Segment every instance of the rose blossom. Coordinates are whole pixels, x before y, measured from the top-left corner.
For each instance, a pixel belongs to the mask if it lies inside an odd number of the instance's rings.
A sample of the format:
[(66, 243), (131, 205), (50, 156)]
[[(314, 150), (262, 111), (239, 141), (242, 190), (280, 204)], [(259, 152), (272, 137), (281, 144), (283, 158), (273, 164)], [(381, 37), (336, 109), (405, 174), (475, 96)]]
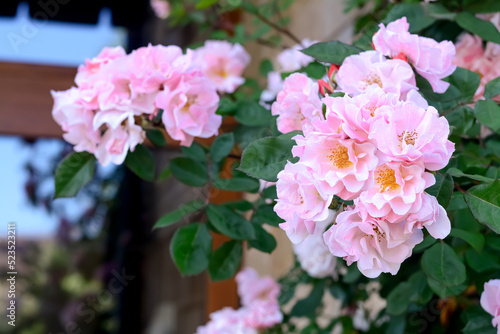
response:
[(324, 278), (330, 276), (335, 276), (336, 272), (336, 257), (331, 254), (323, 239), (323, 234), (325, 230), (335, 219), (337, 211), (329, 210), (330, 214), (326, 220), (316, 223), (313, 233), (307, 236), (300, 244), (294, 245), (294, 251), (301, 266), (311, 277), (320, 278)]
[(405, 17), (389, 23), (386, 28), (383, 24), (379, 25), (380, 29), (373, 37), (373, 44), (375, 49), (383, 54), (392, 58), (401, 53), (407, 57), (409, 63), (413, 65), (415, 69), (420, 75), (428, 80), (435, 92), (440, 93), (444, 93), (450, 84), (440, 79), (445, 78), (453, 73), (456, 67), (452, 62), (455, 52), (455, 47), (453, 43), (449, 41), (443, 41), (439, 43), (430, 38), (422, 37), (415, 34), (410, 34), (408, 30), (410, 28)]
[(346, 93), (353, 96), (365, 92), (369, 87), (376, 86), (380, 87), (384, 92), (396, 94), (404, 100), (408, 91), (413, 89), (417, 89), (414, 72), (409, 64), (403, 60), (395, 59), (388, 60), (380, 53), (376, 51), (367, 51), (359, 54), (347, 57), (342, 64), (335, 78), (336, 78), (339, 88)]
[(300, 160), (302, 164), (311, 168), (316, 179), (326, 181), (327, 185), (323, 182), (318, 183), (319, 190), (325, 194), (338, 196), (345, 200), (350, 200), (356, 198), (360, 192), (370, 186), (371, 173), (377, 165), (378, 161), (376, 154), (376, 148), (371, 142), (359, 143), (352, 139), (341, 139), (325, 134), (312, 134), (306, 138), (306, 144)]
[(232, 44), (226, 41), (206, 41), (204, 46), (195, 50), (195, 64), (200, 67), (203, 72), (213, 83), (219, 92), (232, 93), (246, 80), (242, 76), (244, 70), (250, 61), (250, 56), (240, 44)]
[(425, 188), (432, 186), (435, 182), (435, 178), (431, 173), (425, 172), (425, 168), (423, 164), (395, 162), (387, 162), (378, 166), (373, 173), (373, 186), (369, 189), (361, 193), (356, 205), (361, 206), (361, 212), (377, 218), (383, 218), (391, 222), (398, 222), (404, 220), (408, 214), (415, 213), (422, 207), (422, 194)]
[(90, 80), (92, 76), (96, 75), (100, 70), (101, 66), (108, 64), (112, 60), (123, 57), (126, 57), (126, 53), (124, 49), (120, 46), (112, 48), (108, 47), (103, 48), (99, 55), (91, 59), (86, 59), (85, 65), (80, 65), (78, 68), (77, 74), (75, 78), (75, 83), (79, 86), (83, 85)]
[(318, 85), (303, 74), (295, 73), (285, 79), (283, 90), (277, 95), (277, 101), (272, 104), (272, 115), (278, 115), (277, 124), (279, 132), (285, 133), (297, 130), (302, 130), (303, 124), (308, 122), (317, 117), (322, 118), (322, 104), (319, 98), (318, 91)]
[(258, 334), (257, 330), (247, 325), (245, 321), (247, 314), (247, 309), (241, 309), (237, 310), (227, 307), (223, 309), (210, 314), (211, 320), (204, 326), (198, 327), (196, 334), (236, 334), (234, 333), (243, 334)]
[(402, 262), (412, 254), (412, 250), (416, 244), (420, 243), (423, 239), (423, 234), (421, 230), (416, 229), (410, 234), (404, 234), (404, 223), (390, 223), (382, 219), (378, 219), (368, 216), (362, 217), (358, 209), (349, 208), (338, 215), (336, 221), (324, 235), (324, 239), (326, 244), (329, 248), (333, 255), (343, 257), (349, 265), (357, 261), (357, 265), (360, 271), (367, 277), (374, 278), (378, 276), (383, 272), (395, 275), (398, 271)]
[(454, 150), (454, 144), (448, 140), (449, 130), (449, 124), (445, 117), (440, 117), (438, 112), (434, 107), (422, 108), (411, 102), (405, 102), (388, 114), (387, 119), (378, 119), (372, 125), (369, 137), (375, 141), (379, 150), (389, 156), (391, 160), (406, 161), (411, 162), (422, 161), (427, 169), (432, 170), (438, 170), (444, 168), (448, 163)]
[(165, 19), (169, 16), (170, 12), (170, 3), (166, 0), (150, 0), (150, 5), (154, 12), (157, 17), (161, 19)]
[(430, 235), (436, 239), (443, 239), (448, 236), (451, 230), (451, 225), (445, 209), (440, 205), (435, 197), (425, 193), (422, 196), (422, 207), (417, 212), (410, 215), (408, 217), (405, 221), (405, 233), (412, 233), (414, 228), (422, 229), (424, 227), (426, 228)]
[(314, 231), (315, 226), (316, 222), (312, 220), (305, 220), (299, 217), (299, 215), (295, 212), (293, 212), (292, 217), (285, 222), (278, 224), (280, 228), (285, 231), (288, 237), (293, 244), (297, 244), (301, 243), (304, 239)]
[(350, 138), (362, 141), (367, 141), (373, 123), (380, 118), (386, 119), (387, 117), (399, 103), (398, 94), (386, 93), (378, 86), (370, 86), (365, 93), (352, 97), (347, 95), (343, 97), (327, 97), (322, 100), (327, 107), (327, 119), (333, 113), (343, 121), (341, 125), (342, 129)]
[(484, 284), (484, 290), (480, 298), (480, 303), (483, 309), (487, 312), (493, 316), (492, 325), (497, 328), (497, 333), (500, 333), (500, 326), (499, 328), (500, 320), (500, 279), (492, 279)]
[(304, 39), (300, 44), (295, 45), (291, 48), (283, 51), (278, 55), (277, 60), (280, 65), (283, 72), (293, 72), (305, 67), (315, 60), (313, 58), (299, 51), (310, 46), (318, 42), (316, 41), (312, 41), (308, 39)]
[(94, 129), (92, 124), (94, 115), (93, 111), (85, 108), (80, 98), (80, 93), (78, 89), (74, 87), (66, 91), (59, 92), (51, 91), (52, 96), (54, 100), (54, 105), (52, 111), (52, 115), (54, 119), (62, 128), (64, 132), (63, 137), (68, 143), (75, 145), (73, 149), (77, 152), (86, 151), (93, 154), (100, 138), (100, 133)]
[(283, 170), (278, 175), (278, 180), (276, 185), (278, 198), (274, 210), (281, 218), (288, 221), (293, 218), (295, 212), (301, 219), (308, 220), (323, 220), (327, 218), (329, 213), (328, 208), (333, 198), (333, 194), (327, 194), (322, 191), (328, 187), (325, 181), (319, 180), (313, 176), (311, 169), (301, 163), (292, 164), (288, 162)]
[(182, 74), (177, 80), (175, 84), (166, 85), (164, 91), (160, 92), (156, 97), (155, 104), (159, 109), (163, 109), (162, 120), (165, 126), (167, 133), (175, 140), (179, 140), (183, 146), (190, 146), (193, 141), (194, 137), (208, 138), (217, 134), (223, 118), (215, 113), (218, 107), (219, 99), (215, 89), (210, 80), (203, 76), (198, 72)]

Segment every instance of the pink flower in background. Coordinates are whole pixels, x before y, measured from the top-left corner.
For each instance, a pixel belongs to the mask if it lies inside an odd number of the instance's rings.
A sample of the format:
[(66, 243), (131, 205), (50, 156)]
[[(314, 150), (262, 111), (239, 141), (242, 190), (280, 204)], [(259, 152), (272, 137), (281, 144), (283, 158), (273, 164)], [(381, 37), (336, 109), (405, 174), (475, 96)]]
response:
[(155, 103), (158, 109), (163, 109), (162, 119), (167, 132), (174, 140), (179, 140), (183, 146), (190, 146), (193, 141), (194, 137), (208, 138), (217, 134), (223, 118), (215, 113), (218, 107), (219, 97), (209, 79), (196, 72), (180, 75), (176, 84), (172, 84), (165, 86), (165, 90), (161, 92), (157, 95)]
[(316, 223), (313, 233), (307, 236), (301, 243), (294, 245), (294, 251), (301, 266), (311, 277), (320, 278), (331, 277), (336, 276), (336, 257), (332, 255), (325, 243), (323, 238), (323, 234), (328, 226), (334, 222), (337, 212), (329, 209), (329, 215), (327, 219)]
[(484, 290), (480, 298), (480, 303), (483, 309), (487, 312), (493, 316), (492, 325), (497, 328), (497, 333), (500, 333), (500, 279), (492, 279), (484, 284)]
[(369, 189), (361, 194), (356, 205), (362, 207), (362, 212), (366, 211), (368, 215), (378, 218), (383, 218), (391, 222), (399, 222), (404, 220), (409, 214), (414, 213), (421, 209), (422, 203), (422, 196), (424, 189), (432, 186), (435, 182), (435, 178), (431, 173), (425, 172), (425, 168), (423, 164), (394, 162), (387, 162), (378, 166), (373, 173), (373, 186)]
[(353, 96), (363, 93), (370, 87), (376, 86), (381, 88), (384, 92), (397, 94), (401, 99), (405, 98), (408, 91), (413, 89), (417, 89), (414, 73), (410, 65), (406, 62), (398, 59), (388, 60), (380, 53), (376, 51), (367, 51), (359, 54), (350, 56), (345, 59), (338, 72), (336, 78), (339, 88), (344, 92)]
[(284, 81), (281, 76), (281, 73), (272, 71), (268, 73), (267, 78), (267, 87), (262, 93), (260, 97), (261, 104), (265, 106), (269, 110), (271, 107), (270, 103), (277, 97), (278, 93), (282, 90), (284, 85)]
[(316, 117), (322, 118), (322, 104), (319, 98), (318, 91), (318, 85), (306, 76), (298, 73), (294, 73), (285, 80), (283, 90), (277, 95), (277, 100), (272, 106), (272, 115), (278, 115), (277, 123), (278, 129), (282, 134), (296, 130), (302, 130), (303, 123), (309, 123)]
[(153, 10), (156, 16), (161, 19), (166, 19), (170, 14), (170, 3), (166, 0), (151, 0), (150, 3), (151, 7)]
[(479, 36), (476, 36), (465, 33), (466, 34), (461, 35), (458, 42), (455, 44), (456, 50), (456, 54), (453, 63), (459, 66), (464, 67), (459, 64), (468, 64), (474, 66), (475, 61), (483, 57), (484, 56), (484, 52), (482, 40)]
[(333, 194), (327, 194), (322, 191), (328, 187), (325, 181), (319, 180), (313, 175), (312, 170), (302, 163), (293, 164), (288, 162), (283, 170), (278, 175), (278, 180), (276, 185), (278, 198), (274, 210), (283, 220), (292, 220), (294, 212), (303, 220), (323, 220), (327, 218), (329, 213), (328, 208), (333, 198)]
[(252, 303), (247, 309), (247, 313), (245, 319), (245, 324), (252, 328), (259, 329), (263, 329), (272, 327), (277, 324), (281, 323), (283, 320), (283, 315), (280, 310), (279, 304), (276, 299), (271, 301), (263, 300), (258, 300)]
[(440, 205), (435, 197), (425, 193), (422, 196), (422, 207), (415, 213), (409, 215), (405, 222), (405, 233), (412, 233), (415, 228), (421, 229), (425, 227), (431, 236), (437, 239), (443, 239), (448, 236), (451, 230), (451, 225), (445, 209)]
[(250, 56), (240, 44), (232, 44), (226, 41), (206, 41), (204, 46), (195, 50), (195, 63), (213, 83), (219, 92), (232, 93), (246, 80), (242, 76), (244, 70), (250, 61)]
[(63, 137), (68, 143), (75, 145), (74, 150), (78, 152), (86, 151), (94, 154), (97, 145), (100, 139), (100, 131), (94, 130), (93, 125), (94, 111), (85, 108), (80, 98), (80, 93), (78, 89), (74, 87), (66, 91), (59, 92), (51, 91), (52, 96), (54, 100), (54, 105), (52, 111), (52, 115), (54, 119), (62, 128), (64, 132)]
[(270, 277), (260, 278), (256, 271), (252, 268), (248, 267), (239, 272), (236, 276), (235, 279), (238, 285), (238, 292), (243, 306), (247, 307), (258, 301), (276, 301), (280, 292), (280, 286)]
[(401, 53), (407, 57), (409, 63), (413, 65), (415, 69), (420, 75), (428, 80), (435, 92), (440, 93), (444, 93), (450, 84), (440, 79), (442, 79), (454, 73), (456, 66), (451, 63), (455, 55), (455, 47), (453, 43), (449, 41), (443, 41), (439, 43), (432, 39), (408, 33), (409, 25), (405, 17), (389, 23), (386, 28), (383, 24), (379, 25), (380, 29), (373, 37), (373, 44), (376, 50), (389, 57), (394, 57)]
[(372, 125), (369, 138), (374, 140), (379, 150), (387, 155), (390, 160), (413, 162), (422, 161), (426, 169), (433, 170), (438, 170), (444, 168), (448, 163), (454, 150), (454, 144), (448, 140), (449, 130), (449, 124), (445, 117), (440, 117), (437, 110), (434, 107), (422, 108), (411, 102), (407, 102), (401, 104), (387, 115), (387, 119), (378, 119)]
[(358, 209), (351, 209), (343, 212), (338, 215), (336, 221), (324, 235), (324, 239), (326, 244), (329, 248), (333, 255), (344, 258), (349, 266), (356, 261), (359, 269), (365, 276), (372, 278), (378, 277), (381, 273), (390, 273), (394, 276), (398, 271), (402, 262), (407, 258), (411, 256), (414, 246), (423, 240), (423, 234), (421, 230), (416, 229), (410, 234), (405, 234), (404, 227), (404, 223), (390, 223), (382, 219), (378, 219), (368, 216), (362, 217)]
[(344, 132), (351, 138), (361, 141), (365, 141), (369, 140), (368, 136), (371, 130), (372, 124), (377, 120), (381, 118), (386, 119), (388, 115), (392, 113), (394, 109), (399, 103), (398, 94), (386, 93), (378, 86), (370, 86), (364, 94), (361, 94), (351, 98), (347, 95), (343, 97), (327, 97), (322, 100), (327, 107), (327, 118), (332, 114), (337, 115), (343, 122), (341, 126)]
[(211, 320), (204, 326), (198, 327), (196, 334), (236, 334), (234, 333), (243, 334), (258, 334), (257, 330), (247, 325), (245, 320), (247, 316), (247, 310), (243, 309), (235, 310), (228, 307), (210, 314)]
[(310, 46), (318, 42), (307, 39), (303, 39), (301, 43), (296, 45), (289, 49), (283, 51), (278, 55), (277, 60), (281, 67), (281, 72), (293, 72), (305, 67), (315, 60), (311, 57), (306, 55), (299, 50), (301, 50)]

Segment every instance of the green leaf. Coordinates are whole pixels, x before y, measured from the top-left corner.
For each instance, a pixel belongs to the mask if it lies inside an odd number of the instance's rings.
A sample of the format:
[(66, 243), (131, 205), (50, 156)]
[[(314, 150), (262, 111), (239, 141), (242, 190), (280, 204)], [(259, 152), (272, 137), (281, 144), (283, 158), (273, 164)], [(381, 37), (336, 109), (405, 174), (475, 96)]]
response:
[(203, 165), (192, 159), (184, 157), (180, 157), (171, 160), (170, 164), (170, 168), (175, 178), (187, 185), (195, 187), (200, 187), (206, 184), (209, 180), (207, 166)]
[(277, 192), (276, 187), (277, 186), (273, 185), (265, 188), (262, 192), (262, 197), (265, 199), (277, 200)]
[(212, 238), (205, 224), (197, 223), (193, 223), (193, 224), (182, 227), (177, 230), (172, 239), (170, 246), (170, 253), (175, 263), (183, 275), (194, 275), (199, 273), (206, 269), (209, 263), (209, 257), (211, 252), (212, 242)]
[(279, 227), (279, 224), (284, 222), (276, 213), (273, 209), (273, 205), (270, 205), (264, 204), (260, 206), (259, 206), (252, 218), (252, 222), (255, 222), (261, 225), (263, 224), (267, 224), (275, 227)]
[(442, 283), (429, 277), (427, 277), (429, 287), (430, 287), (433, 292), (437, 294), (440, 298), (444, 299), (450, 297), (458, 295), (463, 292), (467, 288), (467, 284), (463, 283), (458, 285), (449, 286)]
[(500, 77), (498, 77), (488, 82), (485, 86), (484, 97), (488, 99), (490, 99), (499, 95), (500, 93)]
[(155, 163), (153, 155), (150, 150), (143, 145), (136, 145), (134, 152), (129, 152), (126, 157), (125, 162), (126, 166), (138, 176), (143, 179), (147, 181), (153, 181), (155, 176)]
[(206, 9), (214, 5), (219, 0), (199, 0), (196, 4), (196, 9)]
[(314, 80), (318, 80), (323, 78), (327, 72), (325, 66), (317, 62), (312, 62), (304, 68), (304, 71), (308, 77)]
[(410, 283), (406, 282), (401, 282), (390, 292), (387, 298), (387, 307), (386, 309), (389, 314), (395, 315), (399, 315), (405, 313), (408, 307), (412, 294), (414, 287), (412, 287)]
[(230, 154), (234, 146), (235, 142), (233, 133), (226, 133), (217, 137), (214, 141), (210, 149), (210, 153), (213, 161), (217, 162), (221, 161)]
[(316, 43), (305, 49), (301, 50), (304, 54), (312, 57), (321, 62), (325, 62), (327, 63), (341, 65), (346, 57), (362, 52), (363, 50), (354, 46), (348, 45), (343, 43), (339, 41), (331, 41), (329, 42)]
[(479, 333), (484, 334), (496, 334), (498, 330), (494, 328), (492, 324), (492, 317), (489, 315), (485, 315), (483, 316), (475, 317), (470, 319), (467, 323), (465, 327), (463, 328), (462, 333), (467, 334), (475, 334)]
[(252, 203), (245, 200), (237, 200), (239, 201), (235, 201), (225, 202), (223, 205), (231, 209), (232, 210), (240, 211), (241, 212), (245, 212), (250, 210), (253, 208), (253, 204)]
[(337, 283), (338, 284), (333, 284), (328, 287), (330, 294), (336, 299), (342, 302), (343, 307), (347, 306), (348, 302), (348, 294), (345, 288), (341, 286), (341, 285)]
[(258, 191), (260, 184), (258, 180), (246, 176), (244, 177), (238, 176), (240, 177), (235, 177), (226, 179), (220, 178), (215, 178), (213, 182), (214, 187), (222, 190), (244, 192), (249, 192), (254, 193)]
[(361, 273), (356, 265), (351, 265), (347, 267), (347, 272), (344, 276), (342, 280), (345, 283), (350, 284), (355, 282), (360, 278), (362, 274)]
[(307, 316), (311, 316), (315, 314), (316, 310), (321, 304), (325, 288), (325, 280), (316, 280), (314, 284), (313, 288), (309, 296), (297, 302), (292, 309), (289, 316), (296, 317)]
[(414, 247), (413, 252), (414, 253), (418, 253), (424, 250), (433, 245), (436, 241), (433, 237), (429, 235), (419, 244)]
[(442, 242), (436, 244), (424, 252), (421, 260), (421, 264), (424, 272), (431, 278), (446, 286), (456, 286), (464, 282), (466, 278), (466, 271), (465, 266), (450, 246)]
[(500, 11), (500, 2), (497, 1), (499, 0), (483, 0), (481, 1), (471, 1), (464, 6), (464, 10), (465, 10), (472, 13), (492, 13)]
[(428, 15), (424, 10), (420, 3), (401, 3), (391, 8), (391, 9), (384, 20), (383, 23), (387, 24), (400, 18), (406, 17), (409, 24), (409, 30), (411, 33), (415, 33), (430, 26), (437, 21), (434, 18)]
[(422, 4), (424, 8), (424, 9), (428, 15), (436, 19), (443, 20), (450, 20), (454, 21), (456, 18), (456, 13), (450, 11), (444, 6), (440, 4), (436, 3), (424, 3), (426, 4)]
[(481, 175), (476, 175), (466, 174), (456, 168), (449, 168), (446, 173), (453, 176), (454, 177), (464, 177), (483, 182), (487, 182), (490, 183), (495, 181), (495, 179), (488, 178)]
[(229, 279), (235, 275), (240, 265), (241, 260), (243, 253), (242, 242), (233, 240), (225, 243), (218, 249), (214, 251), (210, 259), (209, 270), (210, 277), (212, 281), (220, 281)]
[(193, 142), (190, 147), (182, 146), (181, 149), (184, 155), (194, 160), (201, 162), (205, 164), (207, 162), (206, 153), (205, 149), (199, 144), (195, 142)]
[(218, 109), (216, 113), (221, 116), (234, 115), (236, 112), (238, 107), (237, 102), (234, 101), (226, 97), (222, 97), (220, 100)]
[(476, 17), (472, 14), (468, 12), (461, 12), (457, 15), (456, 20), (457, 24), (464, 29), (480, 37), (484, 40), (489, 41), (500, 44), (500, 33), (497, 29), (491, 22), (480, 19)]
[(477, 221), (488, 226), (497, 233), (500, 233), (500, 181), (496, 179), (493, 183), (480, 185), (470, 188), (464, 195), (467, 203)]
[(439, 173), (435, 173), (436, 183), (425, 191), (431, 195), (436, 197), (438, 201), (441, 206), (446, 209), (450, 202), (453, 191), (454, 183), (453, 185), (453, 180), (451, 176), (447, 174), (444, 176)]
[(500, 261), (497, 256), (485, 250), (478, 252), (473, 249), (467, 249), (465, 256), (466, 262), (469, 267), (478, 273), (482, 273), (490, 271), (495, 271), (500, 269)]
[(211, 224), (221, 233), (237, 240), (246, 240), (255, 239), (255, 232), (251, 223), (243, 217), (225, 206), (210, 204), (208, 207), (207, 212), (208, 218)]
[(500, 107), (495, 101), (487, 99), (489, 100), (480, 100), (476, 102), (475, 107), (475, 115), (478, 121), (483, 125), (488, 127), (494, 131), (500, 134)]
[(277, 182), (277, 175), (285, 166), (288, 161), (294, 160), (291, 150), (295, 143), (291, 138), (299, 133), (295, 131), (272, 138), (264, 138), (256, 141), (249, 145), (243, 153), (241, 163), (238, 169), (255, 178), (273, 182)]
[(234, 116), (237, 121), (242, 124), (248, 126), (261, 126), (270, 124), (272, 120), (272, 116), (271, 111), (265, 108), (257, 102), (255, 101), (244, 100), (239, 102), (237, 108), (236, 112)]
[(273, 71), (273, 66), (272, 62), (268, 59), (264, 59), (260, 64), (259, 69), (260, 74), (265, 77), (267, 77), (268, 73)]
[(182, 205), (177, 209), (165, 215), (156, 222), (153, 229), (169, 226), (176, 223), (188, 214), (192, 213), (199, 210), (205, 206), (205, 202), (200, 200), (195, 200), (190, 202), (189, 202)]
[(452, 228), (451, 231), (450, 235), (461, 239), (465, 241), (473, 247), (478, 252), (482, 250), (484, 246), (485, 240), (485, 238), (483, 234), (476, 232), (471, 232), (464, 230), (456, 228)]
[(171, 176), (172, 172), (171, 173), (170, 167), (167, 166), (160, 174), (158, 177), (158, 181), (163, 181)]
[(69, 197), (74, 197), (82, 187), (92, 180), (95, 170), (95, 159), (94, 155), (87, 152), (73, 152), (62, 161), (57, 168), (55, 174), (55, 194), (54, 198)]
[(273, 235), (266, 231), (260, 224), (256, 223), (252, 223), (254, 230), (255, 230), (256, 238), (248, 242), (249, 246), (259, 250), (266, 253), (272, 253), (276, 247), (277, 243)]
[(480, 83), (480, 76), (478, 73), (459, 67), (457, 67), (453, 74), (449, 77), (449, 81), (451, 85), (449, 89), (443, 95), (448, 95), (448, 91), (450, 91), (449, 97), (455, 96), (455, 95), (458, 90), (458, 98), (463, 102), (467, 103), (472, 101), (475, 94)]
[(149, 129), (147, 130), (146, 131), (146, 135), (147, 137), (153, 145), (160, 147), (167, 145), (167, 142), (164, 135), (161, 130), (153, 129)]
[(410, 276), (408, 283), (413, 287), (411, 296), (410, 301), (418, 304), (423, 305), (427, 304), (433, 296), (433, 293), (428, 284), (427, 280), (427, 276), (422, 271), (418, 271)]

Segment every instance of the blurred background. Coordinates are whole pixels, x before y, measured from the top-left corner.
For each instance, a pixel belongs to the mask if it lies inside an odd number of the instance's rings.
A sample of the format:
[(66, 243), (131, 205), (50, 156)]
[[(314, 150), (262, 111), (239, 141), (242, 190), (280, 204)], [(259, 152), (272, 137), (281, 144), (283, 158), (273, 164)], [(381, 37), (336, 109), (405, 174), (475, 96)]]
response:
[[(49, 90), (66, 90), (72, 86), (77, 66), (97, 55), (104, 46), (122, 46), (129, 51), (148, 44), (174, 44), (184, 47), (203, 38), (192, 25), (172, 26), (168, 21), (158, 18), (151, 8), (149, 0), (2, 0), (0, 7), (0, 208), (2, 227), (0, 231), (0, 274), (4, 283), (7, 270), (6, 248), (7, 223), (15, 223), (17, 227), (16, 252), (17, 279), (16, 284), (16, 328), (9, 327), (5, 317), (0, 323), (0, 333), (152, 333), (193, 333), (199, 325), (205, 323), (209, 313), (225, 306), (238, 306), (234, 281), (210, 283), (204, 275), (181, 278), (169, 255), (169, 241), (176, 227), (151, 233), (152, 226), (159, 217), (201, 194), (171, 179), (155, 183), (143, 182), (122, 166), (99, 167), (95, 179), (74, 198), (53, 200), (55, 167), (73, 148), (61, 139), (61, 129), (51, 118), (52, 100)], [(290, 9), (291, 22), (290, 29), (301, 38), (349, 41), (352, 35), (352, 21), (357, 12), (343, 14), (343, 0), (298, 0)], [(256, 267), (260, 273), (279, 277), (293, 265), (291, 246), (280, 230), (275, 230), (280, 247), (270, 256), (249, 250), (246, 255), (246, 264)], [(278, 51), (251, 44), (246, 46), (254, 61), (247, 74), (257, 76), (259, 59), (274, 57)], [(169, 160), (178, 154), (176, 146), (153, 150), (158, 171), (162, 170)], [(2, 283), (0, 287), (0, 305), (7, 306), (7, 285)], [(228, 19), (246, 23), (244, 16), (235, 13)], [(230, 199), (234, 194), (222, 194), (218, 201)]]

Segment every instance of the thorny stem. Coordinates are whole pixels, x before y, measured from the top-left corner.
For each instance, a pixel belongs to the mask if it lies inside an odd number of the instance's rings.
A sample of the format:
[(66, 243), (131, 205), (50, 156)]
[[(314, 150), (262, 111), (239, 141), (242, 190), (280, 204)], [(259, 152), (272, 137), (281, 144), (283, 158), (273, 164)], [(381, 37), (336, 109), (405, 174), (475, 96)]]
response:
[(456, 183), (454, 184), (456, 189), (463, 193), (466, 193), (466, 191), (462, 189), (458, 183)]

